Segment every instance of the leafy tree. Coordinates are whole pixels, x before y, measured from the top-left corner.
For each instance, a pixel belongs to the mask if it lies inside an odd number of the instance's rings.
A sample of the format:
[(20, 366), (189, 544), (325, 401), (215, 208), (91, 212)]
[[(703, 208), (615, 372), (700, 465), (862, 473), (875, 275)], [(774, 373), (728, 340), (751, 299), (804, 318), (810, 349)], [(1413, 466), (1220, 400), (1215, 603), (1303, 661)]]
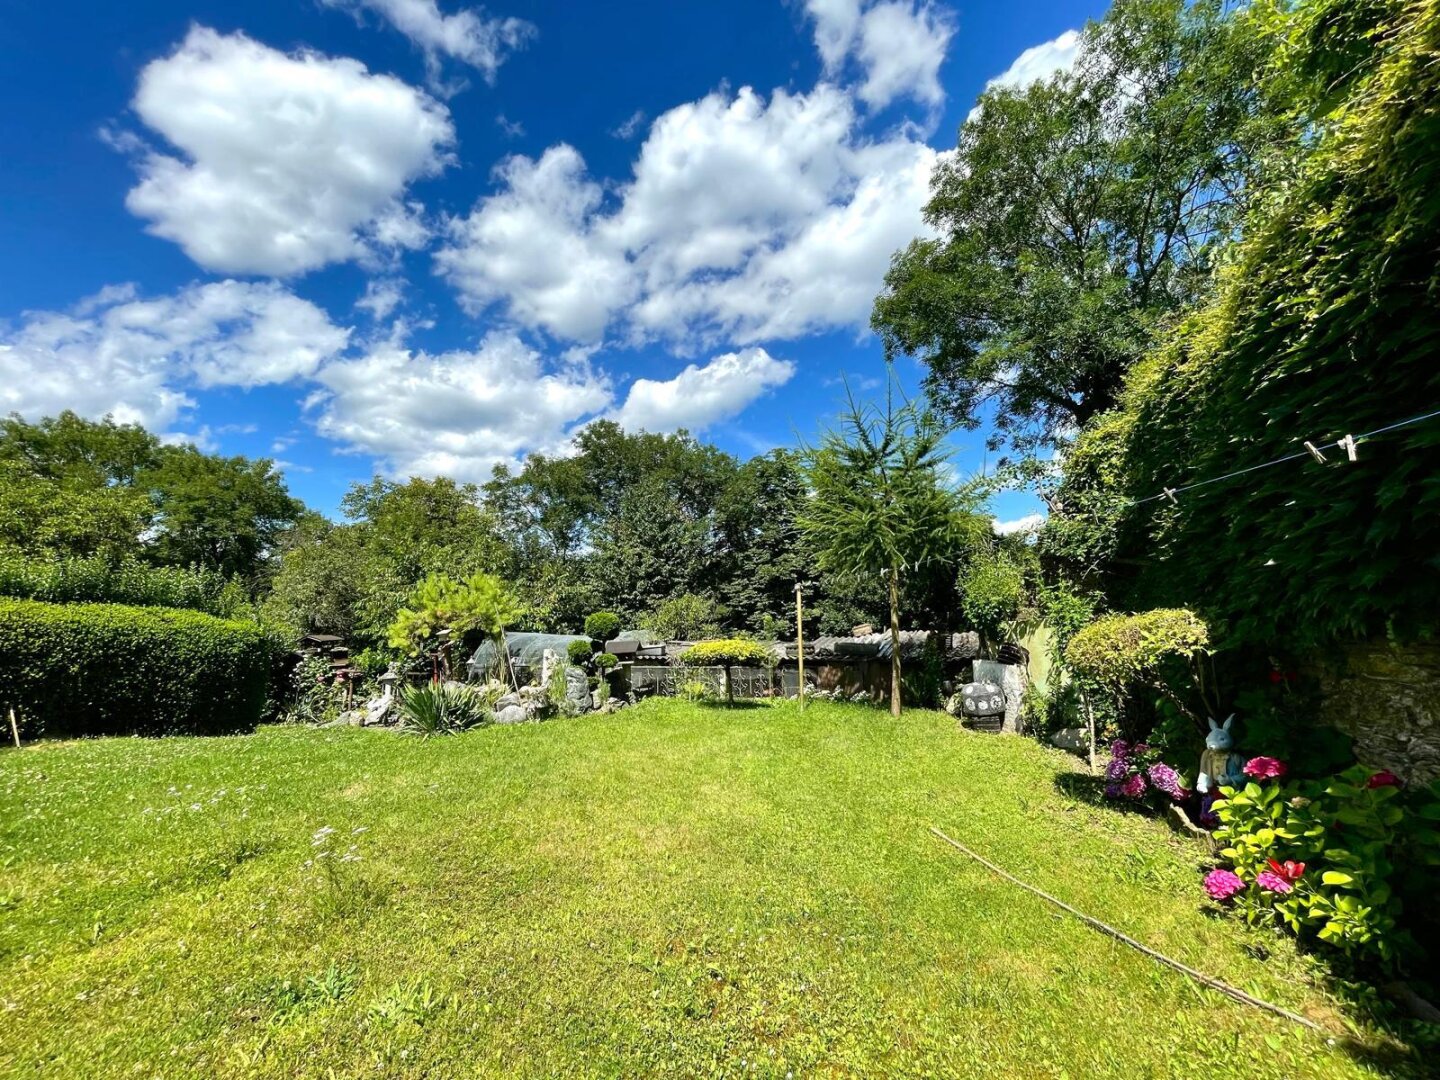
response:
[(1125, 374), (1174, 314), (1206, 293), (1217, 251), (1235, 226), (1265, 127), (1255, 120), (1254, 72), (1267, 40), (1233, 17), (1224, 0), (1118, 0), (1104, 18), (1085, 27), (1075, 68), (1022, 88), (995, 86), (982, 95), (978, 112), (960, 130), (957, 151), (937, 165), (925, 217), (939, 235), (915, 241), (895, 257), (871, 319), (889, 355), (919, 355), (930, 368), (927, 388), (942, 411), (971, 429), (990, 416), (999, 434), (1021, 452), (1054, 442), (1114, 404)]
[(281, 535), (299, 519), (304, 505), (289, 495), (283, 478), (270, 460), (206, 455), (192, 446), (163, 448), (156, 463), (139, 474), (136, 482), (148, 490), (157, 507), (149, 557), (164, 565), (192, 565), (208, 568), (253, 584), (257, 582)]
[[(1264, 81), (1265, 96), (1309, 135), (1299, 169), (1266, 182), (1213, 300), (1131, 373), (1119, 408), (1089, 424), (1067, 459), (1046, 539), (1047, 556), (1106, 589), (1115, 607), (1192, 606), (1206, 618), (1219, 644), (1301, 648), (1364, 637), (1425, 638), (1440, 630), (1440, 519), (1434, 512), (1440, 466), (1440, 422), (1431, 420), (1390, 429), (1440, 399), (1440, 325), (1432, 315), (1440, 280), (1434, 253), (1440, 246), (1440, 162), (1432, 151), (1440, 137), (1440, 70), (1433, 61), (1440, 23), (1435, 7), (1392, 0), (1320, 0), (1300, 6), (1265, 5), (1256, 13), (1266, 34), (1280, 43)], [(1391, 430), (1359, 444), (1354, 464), (1334, 441), (1383, 428)], [(1326, 448), (1331, 463), (1322, 467), (1305, 454), (1303, 439)], [(1190, 482), (1228, 476), (1224, 482), (1186, 489)], [(1160, 495), (1164, 487), (1181, 489), (1174, 503)], [(1293, 453), (1299, 460), (1253, 469)]]
[(68, 412), (32, 424), (15, 415), (0, 421), (0, 544), (34, 555), (59, 556), (99, 556), (114, 560), (137, 557), (155, 511), (150, 495), (135, 483), (137, 476), (156, 462), (160, 449), (158, 439), (137, 425), (119, 425), (110, 420), (90, 422)]
[(1040, 614), (1035, 603), (1035, 587), (1039, 569), (1035, 553), (1030, 545), (1017, 537), (997, 537), (976, 545), (962, 569), (958, 583), (963, 614), (989, 641), (1014, 640), (1023, 635), (1023, 628), (1037, 621)]
[(705, 597), (686, 593), (665, 600), (643, 618), (645, 626), (667, 640), (692, 640), (719, 634), (726, 613), (722, 606)]
[(908, 400), (897, 407), (891, 389), (883, 412), (872, 406), (859, 406), (852, 397), (840, 430), (827, 433), (818, 447), (807, 452), (805, 462), (811, 497), (800, 517), (800, 525), (814, 547), (820, 567), (831, 572), (884, 578), (888, 587), (892, 658), (891, 712), (898, 717), (901, 706), (901, 651), (899, 637), (901, 577), (940, 566), (952, 567), (989, 525), (973, 511), (973, 501), (943, 483), (940, 471), (947, 458), (945, 440), (951, 431), (929, 411)]

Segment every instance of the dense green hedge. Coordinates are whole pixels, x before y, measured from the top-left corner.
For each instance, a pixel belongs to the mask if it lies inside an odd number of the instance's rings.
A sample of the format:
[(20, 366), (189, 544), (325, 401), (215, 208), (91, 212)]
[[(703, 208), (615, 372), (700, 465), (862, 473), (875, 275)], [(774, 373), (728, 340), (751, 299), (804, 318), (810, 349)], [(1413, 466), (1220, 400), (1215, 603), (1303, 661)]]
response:
[(23, 599), (0, 599), (0, 709), (16, 708), (25, 737), (131, 734), (215, 734), (250, 729), (259, 721), (265, 704), (272, 642), (257, 624), (217, 619), (199, 612), (96, 604), (57, 605)]
[(245, 591), (216, 571), (195, 567), (153, 567), (132, 558), (115, 562), (102, 557), (35, 559), (16, 552), (0, 551), (0, 595), (59, 603), (111, 603), (191, 609), (223, 617), (234, 616), (246, 606)]

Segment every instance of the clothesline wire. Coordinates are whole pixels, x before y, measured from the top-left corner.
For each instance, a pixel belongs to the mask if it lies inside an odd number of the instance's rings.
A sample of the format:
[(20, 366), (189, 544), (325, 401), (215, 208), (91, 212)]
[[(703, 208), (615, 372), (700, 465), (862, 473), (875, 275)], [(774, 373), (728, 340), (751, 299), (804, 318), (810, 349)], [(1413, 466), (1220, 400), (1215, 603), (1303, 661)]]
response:
[[(1129, 505), (1135, 506), (1160, 499), (1169, 498), (1194, 489), (1221, 482), (1288, 462), (1312, 456), (1311, 450), (1306, 449), (1222, 475), (1163, 490), (1157, 494), (1143, 498), (1129, 501)], [(1440, 409), (1431, 412), (1401, 420), (1352, 437), (1355, 444), (1404, 427), (1440, 417)], [(1334, 444), (1343, 447), (1346, 441), (1343, 437)]]

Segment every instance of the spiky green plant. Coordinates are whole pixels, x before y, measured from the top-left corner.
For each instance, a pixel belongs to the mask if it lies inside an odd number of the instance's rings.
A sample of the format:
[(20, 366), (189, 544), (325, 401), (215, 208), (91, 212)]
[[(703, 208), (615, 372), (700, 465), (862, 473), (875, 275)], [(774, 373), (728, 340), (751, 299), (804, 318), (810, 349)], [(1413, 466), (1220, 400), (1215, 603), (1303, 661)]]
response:
[(424, 737), (456, 733), (490, 723), (493, 719), (492, 703), (484, 692), (465, 684), (448, 682), (434, 682), (403, 688), (399, 695), (399, 727), (403, 732)]

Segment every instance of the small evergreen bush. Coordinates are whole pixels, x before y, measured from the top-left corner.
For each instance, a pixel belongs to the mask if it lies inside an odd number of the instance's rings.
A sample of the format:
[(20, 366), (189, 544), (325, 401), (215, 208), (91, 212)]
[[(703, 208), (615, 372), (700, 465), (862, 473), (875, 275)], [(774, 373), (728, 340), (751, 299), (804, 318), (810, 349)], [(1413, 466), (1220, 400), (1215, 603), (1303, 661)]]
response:
[(591, 642), (576, 640), (571, 642), (567, 648), (567, 658), (572, 664), (583, 665), (589, 662), (595, 651)]
[(595, 654), (594, 661), (596, 668), (603, 674), (614, 668), (618, 663), (618, 657), (613, 654), (606, 652)]
[(15, 708), (26, 735), (53, 737), (130, 734), (220, 734), (252, 729), (265, 708), (274, 640), (258, 624), (220, 619), (200, 612), (103, 604), (53, 604), (21, 599), (0, 599), (0, 709)]
[(618, 634), (621, 628), (621, 619), (616, 613), (603, 611), (591, 614), (585, 619), (584, 632), (588, 637), (601, 642), (607, 642), (614, 639)]

